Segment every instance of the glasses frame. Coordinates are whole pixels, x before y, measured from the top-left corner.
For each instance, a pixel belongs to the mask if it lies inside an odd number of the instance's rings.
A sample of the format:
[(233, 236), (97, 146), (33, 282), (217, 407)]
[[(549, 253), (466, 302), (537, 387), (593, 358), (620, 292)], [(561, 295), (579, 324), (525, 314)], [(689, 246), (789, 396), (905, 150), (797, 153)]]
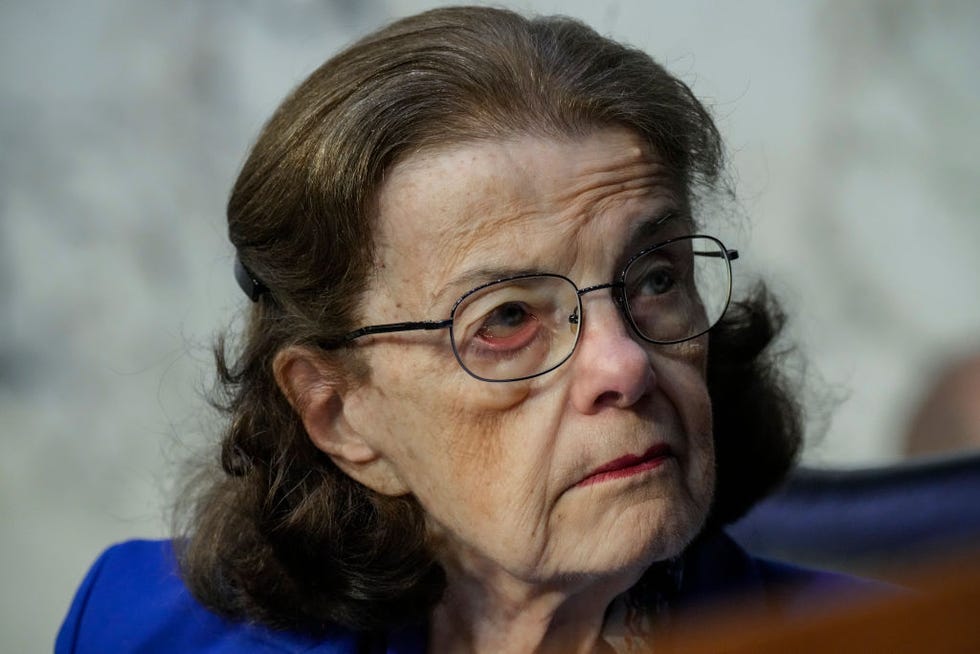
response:
[[(517, 378), (495, 379), (480, 376), (471, 371), (464, 363), (457, 348), (453, 328), (457, 308), (470, 296), (491, 286), (514, 280), (543, 277), (557, 278), (568, 282), (576, 291), (578, 305), (576, 313), (569, 317), (570, 322), (584, 322), (584, 312), (582, 304), (582, 295), (608, 288), (613, 290), (612, 295), (613, 300), (631, 331), (644, 342), (660, 345), (675, 344), (698, 338), (716, 326), (726, 312), (731, 300), (732, 281), (731, 262), (739, 258), (738, 250), (727, 248), (717, 237), (701, 234), (693, 234), (672, 238), (643, 249), (631, 256), (613, 282), (595, 285), (580, 289), (569, 277), (556, 273), (527, 273), (501, 278), (481, 284), (469, 290), (456, 300), (447, 319), (434, 321), (415, 321), (379, 324), (361, 327), (345, 334), (336, 341), (329, 343), (319, 343), (323, 349), (336, 349), (368, 335), (414, 331), (429, 331), (449, 329), (452, 350), (461, 368), (469, 375), (479, 380), (494, 383), (514, 382), (530, 379), (549, 373), (564, 364), (576, 350), (582, 332), (581, 328), (577, 331), (574, 342), (567, 355), (545, 370)], [(718, 252), (701, 252), (700, 256), (719, 257), (724, 258), (729, 272), (727, 294), (723, 308), (717, 320), (702, 331), (679, 339), (665, 340), (652, 339), (644, 335), (635, 322), (624, 294), (626, 276), (634, 262), (652, 252), (678, 242), (692, 239), (707, 239), (713, 241), (719, 248)]]

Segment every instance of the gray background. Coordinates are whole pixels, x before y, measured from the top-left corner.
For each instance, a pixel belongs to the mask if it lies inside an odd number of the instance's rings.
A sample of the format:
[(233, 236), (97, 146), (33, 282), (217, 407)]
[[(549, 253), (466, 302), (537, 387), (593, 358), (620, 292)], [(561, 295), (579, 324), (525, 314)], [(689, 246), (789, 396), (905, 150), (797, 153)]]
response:
[[(408, 0), (249, 2), (2, 1), (0, 14), (0, 424), (4, 451), (0, 459), (0, 612), (0, 652), (47, 651), (77, 583), (98, 552), (113, 540), (165, 534), (177, 463), (217, 431), (202, 396), (211, 381), (209, 345), (216, 330), (232, 325), (245, 303), (234, 286), (223, 221), (223, 203), (250, 141), (283, 95), (337, 48), (388, 20), (436, 4)], [(814, 398), (806, 460), (814, 464), (859, 465), (895, 460), (904, 422), (942, 362), (980, 346), (978, 178), (980, 143), (980, 13), (977, 3), (841, 2), (576, 2), (515, 2), (516, 8), (578, 16), (601, 31), (649, 51), (692, 86), (712, 107), (730, 148), (740, 191), (740, 209), (752, 222), (724, 232), (743, 255), (737, 267), (741, 278), (768, 277), (792, 311), (792, 338), (805, 356), (795, 364)]]

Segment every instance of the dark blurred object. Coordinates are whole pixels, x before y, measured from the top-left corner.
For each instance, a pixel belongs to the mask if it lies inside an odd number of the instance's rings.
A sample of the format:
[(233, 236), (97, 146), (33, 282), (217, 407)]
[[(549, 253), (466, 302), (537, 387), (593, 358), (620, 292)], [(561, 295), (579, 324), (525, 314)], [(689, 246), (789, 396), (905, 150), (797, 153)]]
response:
[(798, 469), (781, 490), (755, 507), (749, 514), (730, 528), (729, 533), (753, 554), (813, 566), (889, 579), (902, 575), (902, 566), (929, 560), (949, 553), (980, 550), (980, 458), (979, 454), (911, 461), (889, 466), (852, 470)]
[(955, 361), (944, 369), (922, 401), (920, 406), (910, 421), (905, 440), (905, 454), (910, 457), (970, 450), (980, 451), (980, 352)]
[(860, 602), (828, 602), (802, 615), (786, 618), (773, 614), (771, 610), (742, 609), (737, 606), (725, 606), (712, 616), (699, 615), (675, 625), (657, 645), (655, 652), (685, 654), (827, 654), (864, 654), (868, 652), (963, 653), (980, 651), (980, 556), (975, 555), (935, 563), (901, 579), (901, 583), (919, 590), (870, 597)]

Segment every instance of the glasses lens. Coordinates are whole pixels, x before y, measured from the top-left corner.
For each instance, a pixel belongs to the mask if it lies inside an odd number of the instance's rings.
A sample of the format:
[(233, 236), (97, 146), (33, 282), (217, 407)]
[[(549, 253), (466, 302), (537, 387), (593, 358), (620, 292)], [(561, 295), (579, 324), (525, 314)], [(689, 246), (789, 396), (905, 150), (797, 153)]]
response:
[(730, 264), (724, 246), (713, 237), (692, 236), (671, 241), (642, 255), (630, 263), (625, 273), (624, 294), (628, 311), (638, 332), (649, 340), (664, 343), (683, 341), (705, 333), (718, 322), (726, 310), (730, 298), (731, 278)]
[(462, 366), (477, 378), (490, 381), (502, 381), (524, 379), (549, 371), (563, 362), (573, 352), (579, 333), (580, 304), (575, 286), (562, 276), (536, 275), (500, 281), (478, 289), (465, 296), (454, 309), (451, 333), (455, 352)]

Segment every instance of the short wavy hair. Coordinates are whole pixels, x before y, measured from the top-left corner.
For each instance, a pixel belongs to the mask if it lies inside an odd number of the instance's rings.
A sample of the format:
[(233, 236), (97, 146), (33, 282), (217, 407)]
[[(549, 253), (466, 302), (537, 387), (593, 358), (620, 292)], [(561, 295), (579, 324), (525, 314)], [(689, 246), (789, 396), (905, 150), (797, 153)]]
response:
[[(607, 127), (625, 127), (647, 140), (667, 166), (689, 202), (725, 187), (723, 144), (712, 118), (688, 87), (642, 52), (605, 38), (580, 22), (564, 17), (527, 18), (498, 8), (442, 8), (400, 20), (360, 40), (325, 63), (295, 89), (265, 125), (234, 186), (227, 209), (229, 236), (243, 265), (265, 287), (250, 310), (243, 334), (232, 348), (221, 338), (216, 349), (219, 382), (216, 403), (229, 417), (220, 445), (220, 465), (187, 487), (178, 544), (181, 569), (191, 591), (205, 605), (225, 615), (259, 621), (275, 627), (319, 631), (338, 625), (369, 632), (425, 619), (443, 591), (445, 580), (426, 533), (424, 512), (413, 497), (383, 497), (352, 480), (312, 444), (302, 424), (273, 379), (273, 358), (284, 347), (333, 341), (355, 327), (372, 260), (376, 220), (375, 201), (386, 171), (402, 158), (452, 144), (525, 135), (559, 138), (582, 135)], [(762, 288), (738, 300), (709, 337), (708, 386), (713, 405), (717, 456), (717, 491), (708, 523), (717, 526), (734, 520), (784, 478), (800, 447), (800, 422), (795, 401), (781, 379), (770, 345), (783, 319)], [(366, 371), (354, 347), (322, 352), (333, 368), (355, 380)]]

